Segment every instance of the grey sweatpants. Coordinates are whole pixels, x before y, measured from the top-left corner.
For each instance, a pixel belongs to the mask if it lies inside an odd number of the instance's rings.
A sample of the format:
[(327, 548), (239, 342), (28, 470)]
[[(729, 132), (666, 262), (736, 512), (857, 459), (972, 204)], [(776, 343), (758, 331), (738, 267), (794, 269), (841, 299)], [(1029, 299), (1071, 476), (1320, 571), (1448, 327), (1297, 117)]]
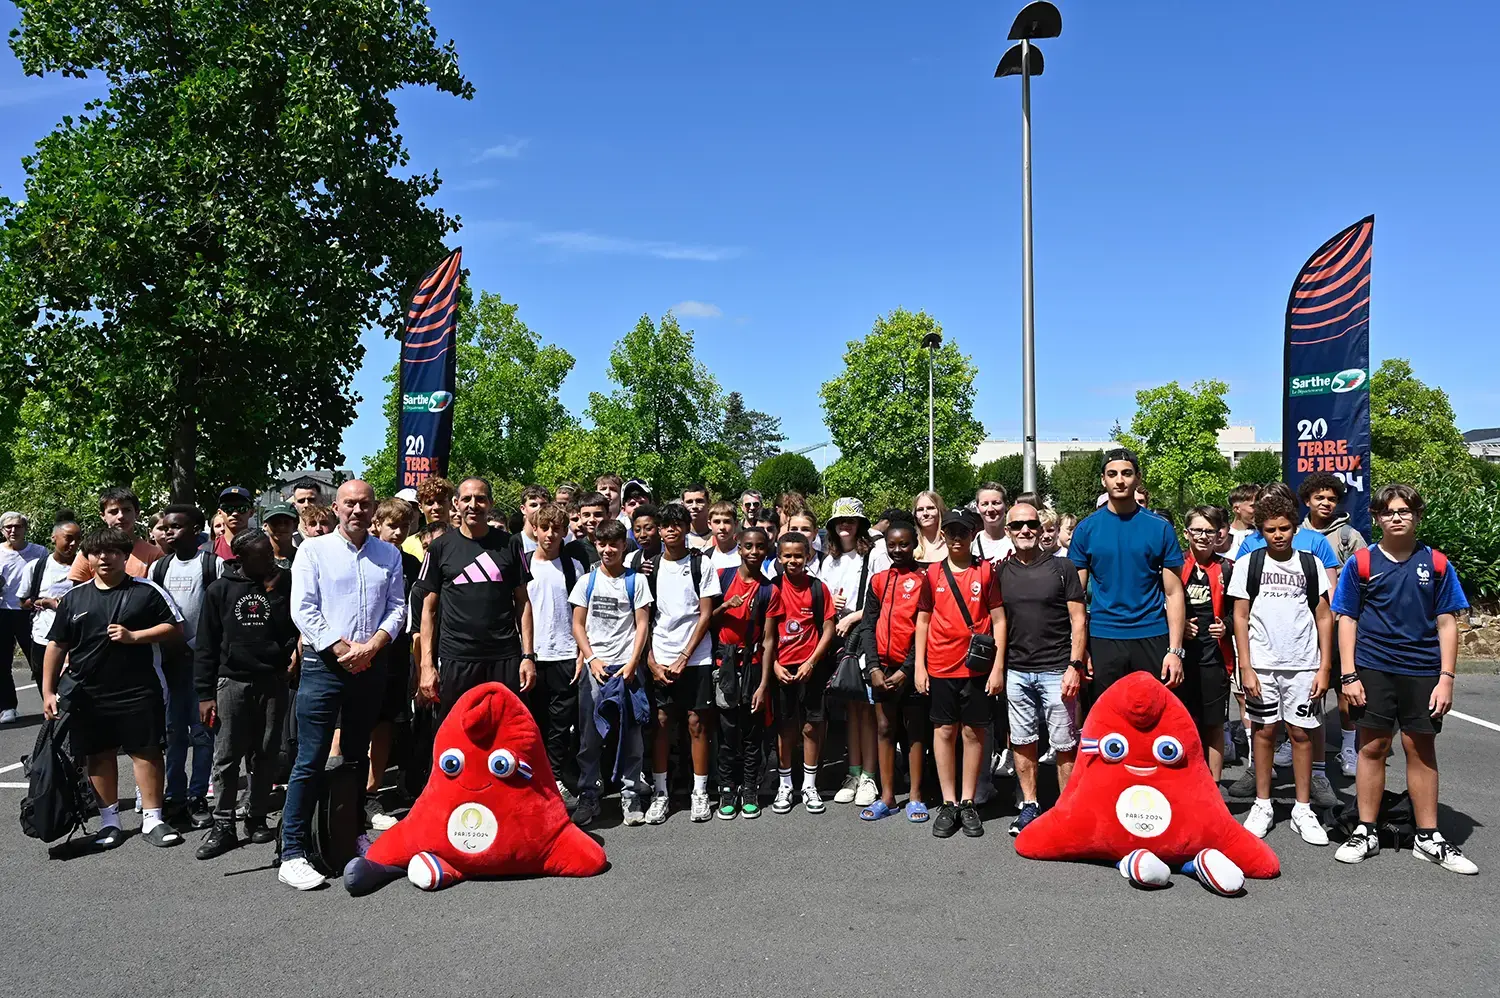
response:
[(213, 777), (217, 791), (215, 818), (232, 821), (237, 800), (241, 760), (248, 757), (250, 761), (248, 816), (264, 819), (280, 755), (282, 729), (288, 701), (288, 691), (285, 681), (277, 677), (252, 684), (222, 677), (217, 680), (216, 701), (220, 726), (215, 741)]
[[(579, 749), (578, 754), (579, 775), (578, 794), (597, 796), (600, 792), (601, 766), (608, 773), (614, 773), (616, 758), (600, 760), (604, 739), (598, 732), (595, 720), (596, 710), (602, 687), (586, 667), (579, 683), (578, 708)], [(619, 755), (622, 805), (649, 800), (651, 789), (643, 774), (643, 736), (640, 728), (632, 723), (621, 737)], [(612, 672), (620, 667), (610, 667)]]

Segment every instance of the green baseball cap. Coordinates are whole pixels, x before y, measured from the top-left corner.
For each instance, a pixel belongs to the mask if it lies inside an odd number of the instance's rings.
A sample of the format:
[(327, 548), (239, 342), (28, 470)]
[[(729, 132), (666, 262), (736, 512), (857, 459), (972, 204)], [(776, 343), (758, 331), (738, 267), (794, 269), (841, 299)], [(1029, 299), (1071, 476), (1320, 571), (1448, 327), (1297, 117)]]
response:
[(268, 522), (273, 518), (279, 516), (286, 516), (295, 520), (299, 517), (292, 505), (283, 502), (274, 504), (267, 508), (261, 518), (262, 523)]

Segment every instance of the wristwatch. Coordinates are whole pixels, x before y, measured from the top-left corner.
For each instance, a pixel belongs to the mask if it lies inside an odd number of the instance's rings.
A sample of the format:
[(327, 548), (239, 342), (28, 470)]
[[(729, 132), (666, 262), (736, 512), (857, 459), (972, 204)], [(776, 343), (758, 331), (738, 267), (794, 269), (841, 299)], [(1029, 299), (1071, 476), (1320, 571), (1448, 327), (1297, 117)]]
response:
[(1167, 654), (1177, 656), (1180, 660), (1185, 661), (1186, 656), (1186, 652), (1185, 648), (1169, 648), (1167, 650)]
[(1069, 663), (1069, 667), (1073, 668), (1081, 673), (1085, 671), (1085, 663), (1080, 660), (1074, 660)]
[(536, 656), (534, 652), (523, 652), (521, 659), (524, 660), (531, 660), (534, 664), (536, 661)]

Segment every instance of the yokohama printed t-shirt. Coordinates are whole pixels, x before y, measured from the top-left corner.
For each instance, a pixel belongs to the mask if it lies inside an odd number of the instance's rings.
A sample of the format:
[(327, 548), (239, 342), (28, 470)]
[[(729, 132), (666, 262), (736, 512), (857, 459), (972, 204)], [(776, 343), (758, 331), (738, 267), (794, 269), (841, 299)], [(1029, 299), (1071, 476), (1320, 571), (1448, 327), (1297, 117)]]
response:
[[(1298, 552), (1294, 550), (1286, 561), (1280, 562), (1267, 553), (1261, 575), (1257, 597), (1250, 607), (1249, 640), (1252, 667), (1257, 670), (1304, 671), (1320, 667), (1320, 654), (1315, 616), (1307, 601), (1308, 586)], [(1227, 594), (1236, 599), (1249, 600), (1248, 579), (1251, 554), (1247, 553), (1237, 559)], [(1318, 571), (1315, 585), (1319, 594), (1326, 594), (1330, 587), (1326, 572)]]

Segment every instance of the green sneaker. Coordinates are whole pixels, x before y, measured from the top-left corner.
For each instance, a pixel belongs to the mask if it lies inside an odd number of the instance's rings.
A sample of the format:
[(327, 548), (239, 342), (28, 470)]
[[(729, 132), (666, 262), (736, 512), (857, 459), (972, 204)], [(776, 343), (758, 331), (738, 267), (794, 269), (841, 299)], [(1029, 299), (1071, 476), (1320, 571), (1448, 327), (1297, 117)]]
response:
[(733, 820), (739, 812), (739, 804), (738, 797), (735, 791), (731, 789), (721, 789), (716, 813), (718, 818), (725, 820)]
[(747, 820), (757, 818), (761, 813), (762, 809), (758, 801), (758, 793), (742, 791), (740, 795), (739, 813)]

